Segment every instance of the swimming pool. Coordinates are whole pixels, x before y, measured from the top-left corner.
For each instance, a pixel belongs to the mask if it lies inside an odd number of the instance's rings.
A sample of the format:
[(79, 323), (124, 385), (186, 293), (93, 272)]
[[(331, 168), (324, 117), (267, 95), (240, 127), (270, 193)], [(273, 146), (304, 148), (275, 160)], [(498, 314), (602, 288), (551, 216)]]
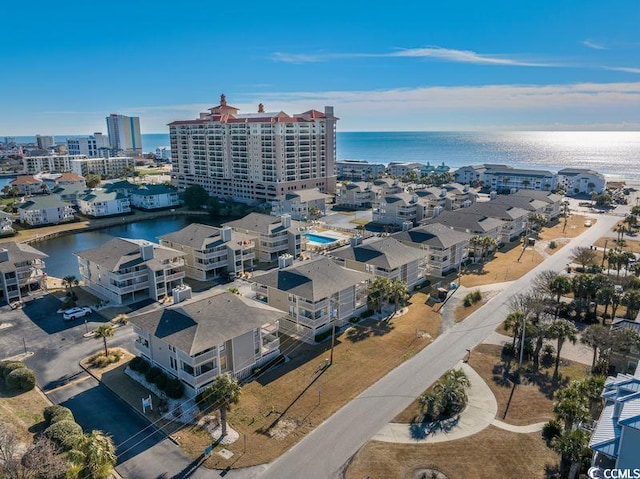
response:
[(309, 243), (319, 245), (326, 245), (337, 242), (339, 240), (336, 238), (310, 233), (305, 233), (301, 235), (308, 239)]

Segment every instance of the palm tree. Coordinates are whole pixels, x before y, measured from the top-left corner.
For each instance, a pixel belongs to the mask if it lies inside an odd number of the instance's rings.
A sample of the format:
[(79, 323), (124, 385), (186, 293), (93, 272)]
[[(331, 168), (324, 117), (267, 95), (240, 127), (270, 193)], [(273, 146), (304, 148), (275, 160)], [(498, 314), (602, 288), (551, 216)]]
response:
[[(622, 296), (622, 295), (614, 290), (614, 292), (611, 297), (612, 318), (615, 318), (617, 310), (621, 302)], [(604, 319), (603, 322), (604, 324)]]
[(549, 292), (554, 295), (556, 304), (555, 317), (557, 318), (559, 313), (560, 305), (560, 300), (562, 296), (572, 291), (572, 283), (569, 277), (562, 275), (557, 275), (549, 284)]
[(560, 437), (554, 438), (551, 444), (552, 449), (561, 455), (561, 468), (562, 477), (568, 476), (570, 479), (574, 479), (579, 466), (583, 451), (587, 445), (590, 437), (589, 433), (582, 429), (574, 429), (576, 430), (564, 431)]
[(391, 294), (392, 287), (391, 282), (388, 278), (381, 277), (377, 277), (369, 284), (368, 291), (368, 299), (378, 311), (382, 311), (382, 305), (387, 301)]
[(241, 394), (241, 387), (237, 379), (227, 373), (219, 375), (215, 378), (212, 384), (199, 394), (198, 403), (204, 403), (208, 405), (216, 405), (220, 410), (222, 432), (222, 436), (226, 436), (227, 430), (226, 414), (231, 405), (239, 402)]
[(619, 224), (619, 225), (614, 228), (614, 230), (617, 234), (617, 243), (621, 243), (622, 242), (624, 238), (624, 234), (629, 232), (629, 229), (622, 223)]
[(488, 254), (491, 250), (495, 250), (497, 246), (497, 244), (496, 240), (492, 238), (487, 236), (482, 238), (481, 247), (482, 245), (482, 257), (488, 256)]
[(467, 398), (466, 389), (470, 386), (470, 382), (463, 370), (449, 370), (444, 376), (434, 387), (434, 391), (439, 397), (442, 408), (441, 413), (447, 415), (460, 412), (466, 404)]
[(532, 226), (535, 231), (537, 231), (543, 226), (547, 223), (546, 219), (543, 215), (536, 213), (531, 213), (528, 217), (528, 221)]
[(311, 206), (308, 211), (310, 216), (312, 219), (316, 219), (322, 216), (322, 212), (319, 208), (315, 206)]
[(563, 421), (565, 430), (571, 430), (580, 422), (589, 417), (589, 410), (583, 392), (580, 387), (580, 381), (572, 381), (568, 387), (557, 391), (553, 409), (554, 414), (559, 420)]
[(394, 306), (394, 314), (398, 309), (398, 304), (404, 304), (404, 302), (408, 296), (406, 288), (406, 283), (396, 278), (390, 281), (390, 297), (393, 298)]
[(480, 246), (481, 248), (482, 241), (482, 237), (480, 236), (473, 236), (469, 241), (469, 246), (471, 246), (473, 251), (474, 263), (477, 262), (477, 250)]
[(574, 344), (576, 343), (578, 330), (574, 324), (567, 320), (563, 319), (556, 319), (551, 324), (549, 328), (549, 337), (557, 339), (556, 356), (554, 373), (553, 377), (554, 383), (558, 378), (558, 371), (562, 347), (566, 340), (568, 340)]
[(605, 308), (603, 314), (603, 325), (607, 315), (608, 309), (611, 303), (614, 292), (614, 288), (610, 286), (606, 286), (599, 289), (596, 294), (596, 303), (604, 305)]
[(73, 286), (78, 286), (79, 282), (75, 275), (70, 275), (66, 276), (62, 279), (62, 284), (73, 296)]
[(627, 309), (626, 318), (631, 320), (635, 319), (638, 314), (640, 310), (640, 290), (628, 290), (622, 295), (621, 302), (622, 305), (626, 306)]
[(109, 357), (108, 356), (107, 339), (114, 336), (114, 330), (112, 325), (108, 324), (104, 324), (100, 326), (95, 330), (94, 338), (99, 339), (103, 339), (104, 346), (105, 350), (105, 356)]
[(599, 324), (589, 325), (583, 332), (580, 341), (580, 342), (589, 346), (593, 349), (592, 370), (595, 368), (599, 350), (606, 348), (609, 343), (609, 329)]
[(78, 477), (97, 479), (106, 479), (110, 477), (117, 460), (116, 449), (110, 436), (106, 435), (102, 431), (93, 430), (91, 433), (83, 435), (69, 454), (70, 461), (79, 467)]
[(513, 340), (512, 344), (514, 348), (517, 340), (521, 333), (521, 330), (524, 319), (524, 314), (520, 311), (514, 311), (509, 314), (505, 320), (504, 327), (507, 331), (511, 331), (513, 335)]

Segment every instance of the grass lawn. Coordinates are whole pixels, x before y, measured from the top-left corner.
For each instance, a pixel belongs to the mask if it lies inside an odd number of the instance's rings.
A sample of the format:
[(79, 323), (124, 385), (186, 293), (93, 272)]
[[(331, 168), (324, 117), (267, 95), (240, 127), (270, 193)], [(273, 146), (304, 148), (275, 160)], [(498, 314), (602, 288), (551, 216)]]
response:
[[(556, 240), (559, 238), (573, 238), (583, 233), (583, 232), (589, 228), (584, 226), (584, 223), (587, 218), (581, 215), (573, 214), (568, 219), (566, 229), (564, 227), (564, 218), (559, 218), (558, 223), (551, 227), (545, 227), (539, 235), (539, 238), (543, 240)], [(598, 220), (594, 218), (588, 218), (594, 226)]]
[(136, 168), (136, 170), (139, 174), (139, 176), (156, 175), (165, 175), (170, 173), (172, 168), (168, 167), (147, 168), (141, 167), (143, 168)]
[[(228, 447), (235, 455), (229, 461), (214, 453), (204, 464), (212, 468), (241, 467), (265, 463), (279, 456), (341, 407), (391, 370), (429, 344), (438, 335), (441, 318), (426, 304), (427, 294), (417, 293), (412, 296), (407, 313), (388, 322), (364, 320), (338, 337), (334, 353), (334, 364), (322, 373), (319, 367), (329, 355), (330, 340), (316, 346), (297, 343), (291, 339), (282, 338), (281, 351), (297, 348), (287, 354), (292, 360), (243, 387), (241, 401), (229, 413), (229, 424), (242, 435), (246, 435), (247, 452), (243, 454), (243, 439)], [(195, 459), (212, 440), (198, 428), (188, 427), (176, 433), (184, 450)]]
[(359, 225), (367, 225), (369, 222), (369, 220), (365, 219), (354, 219), (349, 221), (351, 223)]
[(543, 478), (548, 477), (547, 471), (557, 469), (559, 460), (558, 455), (548, 448), (539, 433), (525, 434), (512, 433), (491, 426), (475, 435), (455, 441), (423, 445), (405, 444), (393, 444), (375, 441), (370, 442), (357, 453), (348, 467), (344, 477), (348, 479), (378, 478), (393, 479), (403, 479), (419, 477), (414, 475), (419, 469), (428, 468), (439, 470), (450, 479), (469, 479), (484, 478), (489, 479), (534, 478)]
[[(626, 245), (621, 248), (626, 251), (630, 251), (636, 253), (640, 253), (640, 240), (631, 240), (625, 235), (624, 241)], [(607, 237), (603, 237), (598, 239), (595, 243), (595, 245), (601, 248), (605, 248), (605, 243), (606, 241), (607, 251), (611, 248), (616, 248), (617, 244), (615, 238)]]
[(34, 435), (42, 430), (44, 426), (42, 412), (44, 408), (52, 404), (41, 391), (37, 388), (25, 393), (17, 393), (7, 390), (4, 384), (4, 380), (0, 380), (0, 423), (13, 426), (20, 440), (26, 443), (31, 443)]
[(489, 299), (483, 299), (475, 303), (468, 307), (465, 307), (461, 302), (454, 310), (454, 314), (455, 322), (457, 323), (462, 321), (470, 315), (482, 307)]
[[(101, 299), (79, 286), (74, 286), (73, 290), (77, 297), (77, 307), (92, 307), (102, 300)], [(58, 298), (61, 302), (65, 300), (67, 289), (65, 288), (61, 289), (49, 290), (50, 294)], [(58, 278), (47, 278), (48, 284), (50, 280), (56, 282), (56, 286), (59, 285), (61, 280)]]
[(486, 263), (471, 264), (467, 267), (468, 273), (462, 275), (461, 284), (469, 288), (499, 282), (512, 281), (517, 279), (524, 275), (543, 261), (543, 257), (532, 247), (526, 249), (519, 262), (518, 259), (522, 253), (522, 249), (519, 243), (515, 242), (503, 248), (497, 252), (492, 260)]
[[(482, 344), (472, 351), (469, 363), (480, 375), (490, 387), (496, 398), (498, 405), (498, 419), (513, 425), (526, 425), (549, 420), (553, 418), (553, 396), (556, 390), (563, 387), (571, 380), (585, 377), (585, 365), (565, 360), (561, 360), (560, 373), (560, 380), (558, 385), (552, 385), (553, 366), (545, 368), (541, 365), (537, 378), (523, 379), (523, 384), (516, 387), (508, 409), (506, 417), (503, 417), (512, 391), (512, 383), (503, 376), (505, 368), (500, 356), (502, 347), (494, 345)], [(517, 368), (517, 358), (511, 365), (513, 371)]]

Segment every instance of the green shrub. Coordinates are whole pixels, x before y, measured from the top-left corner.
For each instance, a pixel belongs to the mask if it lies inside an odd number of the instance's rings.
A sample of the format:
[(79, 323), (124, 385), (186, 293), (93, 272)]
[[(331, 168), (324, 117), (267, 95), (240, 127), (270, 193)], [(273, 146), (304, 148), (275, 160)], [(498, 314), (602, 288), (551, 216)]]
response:
[(332, 334), (332, 331), (330, 327), (328, 330), (318, 334), (316, 334), (315, 339), (316, 342), (322, 342)]
[(555, 420), (551, 420), (544, 425), (542, 431), (542, 436), (548, 444), (554, 439), (558, 437), (562, 434), (562, 426), (558, 421), (554, 419)]
[[(143, 363), (148, 364), (146, 360), (144, 358), (137, 356), (132, 359), (129, 363), (129, 367), (134, 371), (141, 371), (141, 367), (143, 367)], [(144, 372), (148, 371), (148, 367), (147, 367)]]
[(140, 358), (141, 360), (137, 366), (137, 371), (141, 373), (142, 374), (146, 374), (151, 368), (150, 362), (143, 358)]
[(32, 390), (35, 386), (36, 380), (34, 372), (27, 368), (24, 367), (15, 369), (7, 375), (5, 381), (7, 386), (11, 389), (17, 391), (24, 391), (24, 392)]
[(153, 382), (160, 390), (164, 390), (166, 387), (168, 380), (168, 378), (166, 374), (162, 371), (160, 371), (155, 377), (153, 381)]
[(374, 315), (374, 310), (370, 309), (365, 310), (360, 316), (361, 319), (365, 319), (370, 317)]
[(70, 409), (59, 405), (54, 405), (46, 407), (43, 411), (43, 416), (48, 426), (56, 422), (67, 420), (74, 421), (74, 417)]
[(69, 420), (64, 420), (52, 424), (43, 432), (44, 436), (51, 440), (65, 451), (67, 451), (73, 448), (79, 438), (83, 433), (82, 429), (76, 422)]
[(466, 307), (470, 307), (472, 304), (471, 294), (467, 294), (464, 298), (463, 302), (463, 306)]
[(184, 392), (184, 387), (183, 383), (179, 380), (174, 378), (170, 378), (167, 382), (165, 389), (167, 396), (172, 399), (179, 399), (183, 396)]
[(515, 351), (515, 349), (512, 343), (507, 343), (503, 345), (502, 352), (502, 356), (509, 358), (514, 357)]
[(475, 290), (471, 293), (472, 299), (472, 300), (474, 303), (478, 302), (482, 300), (482, 294), (480, 290)]
[(6, 361), (2, 366), (2, 375), (5, 380), (6, 380), (9, 374), (14, 370), (22, 368), (26, 368), (25, 364), (23, 362), (19, 361)]
[(548, 244), (549, 249), (553, 249), (552, 250), (557, 248), (557, 243), (554, 241), (550, 241), (549, 246)]
[(361, 319), (361, 317), (353, 317), (349, 319), (349, 322), (353, 324), (358, 324)]
[(155, 381), (158, 375), (162, 374), (162, 372), (158, 367), (152, 366), (145, 374), (145, 380), (150, 383), (155, 383)]

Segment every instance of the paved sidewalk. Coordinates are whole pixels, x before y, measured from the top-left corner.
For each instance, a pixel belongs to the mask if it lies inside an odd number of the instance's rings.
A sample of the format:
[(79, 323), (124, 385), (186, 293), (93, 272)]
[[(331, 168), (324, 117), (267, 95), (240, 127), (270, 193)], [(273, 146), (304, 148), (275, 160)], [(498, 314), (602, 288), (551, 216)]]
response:
[(490, 425), (494, 419), (498, 409), (496, 399), (489, 387), (473, 368), (461, 362), (455, 368), (462, 368), (472, 384), (468, 391), (468, 405), (460, 414), (456, 423), (451, 425), (451, 429), (447, 430), (440, 429), (423, 437), (426, 434), (424, 428), (419, 425), (414, 427), (408, 424), (389, 423), (373, 437), (373, 440), (398, 443), (436, 443), (455, 440), (473, 435), (481, 431)]
[(531, 433), (541, 431), (546, 422), (541, 422), (523, 426), (517, 426), (505, 423), (495, 418), (490, 424), (494, 426), (507, 431), (518, 433)]

